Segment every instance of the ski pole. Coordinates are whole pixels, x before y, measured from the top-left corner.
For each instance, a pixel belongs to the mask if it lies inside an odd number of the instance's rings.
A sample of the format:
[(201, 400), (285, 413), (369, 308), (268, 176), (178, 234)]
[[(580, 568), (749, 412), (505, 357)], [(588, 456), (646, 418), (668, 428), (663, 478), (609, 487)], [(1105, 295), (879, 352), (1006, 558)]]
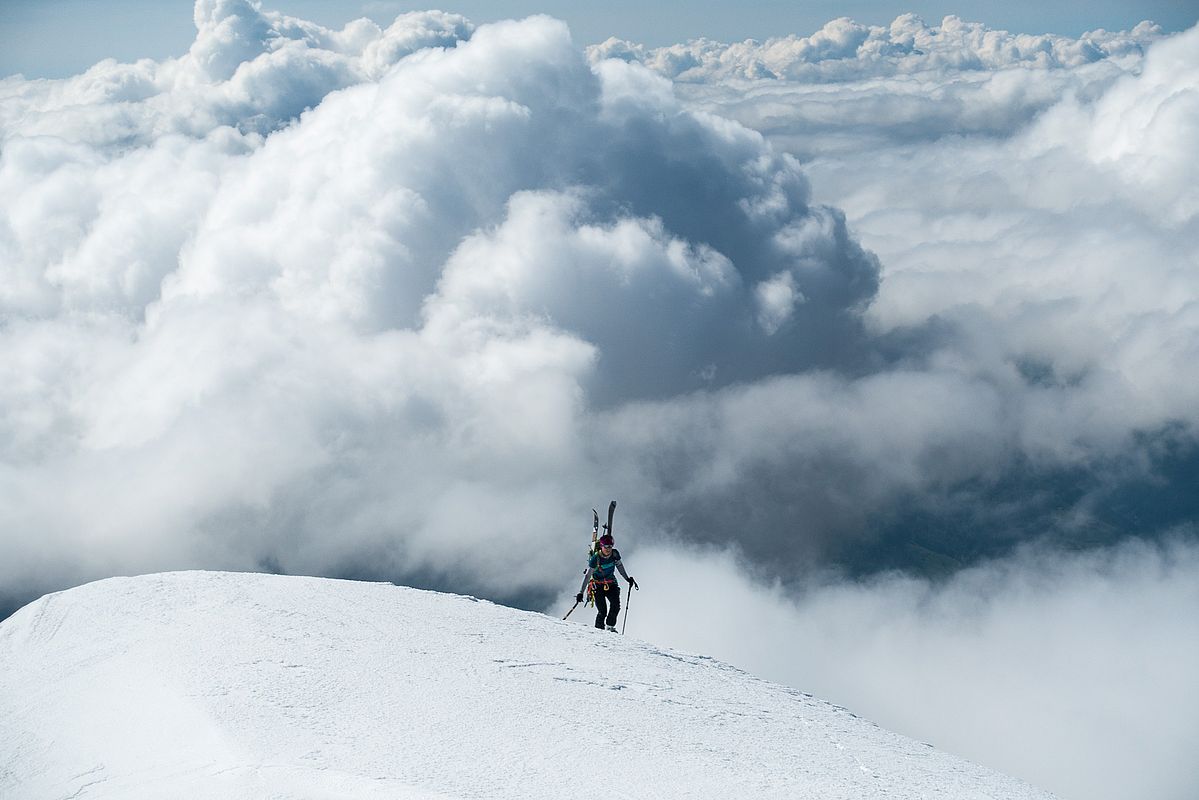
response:
[(579, 604), (577, 600), (572, 607), (562, 619), (565, 620), (567, 619)]
[[(625, 609), (624, 619), (622, 623), (621, 634), (624, 635), (625, 628), (627, 624), (628, 609), (631, 604), (632, 591), (630, 591), (629, 596), (626, 602)], [(639, 587), (634, 580), (630, 579), (630, 585), (631, 589), (639, 590)]]

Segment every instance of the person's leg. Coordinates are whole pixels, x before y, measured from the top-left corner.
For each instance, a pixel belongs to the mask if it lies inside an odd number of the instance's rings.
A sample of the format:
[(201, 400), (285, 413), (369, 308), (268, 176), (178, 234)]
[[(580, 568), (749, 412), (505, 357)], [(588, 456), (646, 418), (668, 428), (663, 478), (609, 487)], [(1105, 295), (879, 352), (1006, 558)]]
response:
[(618, 584), (613, 583), (609, 590), (608, 596), (610, 601), (608, 609), (606, 622), (609, 627), (615, 627), (621, 606), (620, 595), (620, 588)]
[(605, 619), (608, 610), (604, 590), (597, 586), (594, 592), (594, 600), (597, 611), (595, 623), (595, 627), (603, 630), (605, 623)]

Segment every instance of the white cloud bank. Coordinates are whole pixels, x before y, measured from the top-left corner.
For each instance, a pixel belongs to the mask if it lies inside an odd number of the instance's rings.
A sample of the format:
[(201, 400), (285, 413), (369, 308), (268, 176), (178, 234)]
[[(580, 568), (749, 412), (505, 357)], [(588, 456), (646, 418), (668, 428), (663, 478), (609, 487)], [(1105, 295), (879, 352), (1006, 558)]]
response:
[[(1190, 515), (1199, 388), (1189, 379), (1197, 351), (1196, 30), (1164, 39), (1150, 27), (1076, 41), (1014, 38), (955, 22), (934, 30), (903, 17), (884, 34), (842, 21), (788, 48), (794, 65), (753, 80), (745, 67), (699, 69), (678, 86), (642, 66), (578, 51), (563, 24), (543, 17), (479, 27), (442, 12), (405, 14), (385, 29), (360, 20), (336, 32), (231, 0), (199, 0), (195, 46), (177, 61), (100, 64), (68, 81), (0, 80), (0, 582), (9, 601), (104, 575), (191, 566), (380, 577), (547, 605), (575, 577), (592, 505), (619, 497), (618, 537), (667, 549), (625, 548), (634, 572), (694, 605), (737, 585), (751, 607), (822, 648), (860, 657), (812, 614), (844, 619), (875, 637), (881, 625), (853, 615), (861, 604), (894, 614), (908, 634), (879, 643), (899, 680), (915, 671), (917, 644), (960, 658), (967, 624), (925, 613), (964, 597), (978, 574), (990, 576), (996, 619), (979, 649), (1028, 677), (1011, 638), (1029, 619), (1019, 602), (1039, 570), (1025, 557), (957, 577), (943, 590), (901, 580), (802, 594), (814, 575), (916, 562), (957, 568), (1045, 536), (1082, 544), (1158, 536)], [(991, 744), (1013, 770), (1051, 774), (928, 703), (896, 707), (867, 665), (839, 684), (801, 652), (759, 664), (811, 691), (825, 689), (864, 714), (973, 754)], [(1116, 569), (1103, 597), (1151, 597), (1156, 575), (1171, 598), (1195, 560), (1185, 545), (1136, 557), (1160, 570)], [(1112, 555), (1057, 558), (1070, 581), (1036, 585), (1045, 604), (1087, 603), (1089, 579)], [(764, 595), (732, 570), (671, 555), (674, 539), (735, 547), (745, 570), (782, 583)], [(1077, 735), (1050, 783), (1093, 797), (1087, 763), (1106, 756), (1106, 743)], [(1185, 623), (1147, 613), (1138, 664), (1151, 665)], [(1193, 736), (1159, 716), (1131, 717), (1162, 753)], [(1152, 771), (1156, 797), (1182, 797), (1194, 779), (1183, 768)], [(1044, 685), (1076, 700), (1065, 669), (1051, 659)], [(1103, 715), (1129, 714), (1123, 696), (1095, 694)], [(721, 621), (707, 649), (747, 642)], [(710, 571), (709, 589), (672, 579)], [(651, 631), (684, 631), (677, 614)]]
[(897, 17), (889, 26), (862, 25), (847, 17), (836, 18), (810, 36), (791, 35), (729, 44), (703, 39), (654, 49), (615, 38), (589, 48), (593, 59), (616, 58), (640, 63), (676, 81), (702, 83), (764, 78), (811, 82), (833, 82), (902, 75), (938, 70), (992, 70), (1015, 66), (1043, 68), (1077, 67), (1098, 61), (1141, 55), (1145, 47), (1163, 35), (1160, 28), (1147, 20), (1128, 32), (1090, 31), (1076, 39), (1055, 35), (1014, 34), (949, 15), (934, 27), (910, 12)]

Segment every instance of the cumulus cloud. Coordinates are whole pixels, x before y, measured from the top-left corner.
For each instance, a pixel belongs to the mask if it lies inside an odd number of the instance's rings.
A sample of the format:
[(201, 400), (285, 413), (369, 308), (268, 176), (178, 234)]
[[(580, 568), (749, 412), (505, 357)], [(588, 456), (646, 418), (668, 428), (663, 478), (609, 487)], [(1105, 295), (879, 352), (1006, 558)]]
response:
[(243, 134), (268, 134), (288, 124), (336, 90), (381, 78), (397, 61), (425, 49), (451, 47), (470, 38), (474, 26), (462, 16), (433, 11), (402, 14), (386, 30), (367, 19), (354, 20), (338, 31), (264, 9), (248, 0), (197, 0), (193, 12), (198, 34), (186, 56), (159, 63), (145, 59), (129, 65), (106, 59), (79, 76), (63, 80), (25, 80), (19, 76), (0, 80), (0, 121), (6, 137), (43, 135), (88, 145), (108, 154), (154, 144), (171, 133), (199, 139), (231, 128)]
[[(859, 313), (877, 289), (878, 263), (851, 237), (839, 210), (813, 203), (797, 163), (742, 126), (682, 108), (663, 79), (619, 61), (591, 67), (562, 24), (544, 17), (474, 28), (445, 14), (405, 14), (384, 33), (357, 22), (336, 33), (235, 2), (198, 2), (196, 44), (184, 58), (162, 64), (99, 65), (87, 75), (61, 82), (10, 83), (0, 175), (10, 224), (4, 229), (6, 386), (6, 530), (32, 532), (6, 538), (15, 593), (111, 572), (196, 564), (416, 578), (510, 596), (543, 590), (575, 552), (559, 532), (601, 473), (586, 457), (596, 449), (595, 411), (789, 371), (846, 364), (867, 349)], [(512, 548), (498, 571), (475, 549), (495, 536), (536, 546), (532, 561)], [(108, 87), (134, 68), (154, 88), (116, 103)], [(119, 105), (120, 135), (92, 124), (110, 118)], [(793, 309), (780, 313), (777, 286), (787, 286)]]
[(730, 44), (704, 39), (654, 49), (614, 38), (588, 49), (594, 60), (614, 58), (640, 63), (676, 81), (702, 83), (743, 79), (778, 79), (811, 83), (859, 80), (935, 71), (993, 70), (1015, 66), (1046, 68), (1077, 67), (1102, 60), (1141, 55), (1146, 46), (1162, 36), (1160, 28), (1147, 20), (1128, 32), (1091, 31), (1076, 39), (1054, 35), (1013, 34), (949, 15), (934, 27), (910, 12), (897, 17), (889, 26), (867, 26), (846, 17), (835, 19), (810, 36), (789, 35), (761, 41), (751, 40)]

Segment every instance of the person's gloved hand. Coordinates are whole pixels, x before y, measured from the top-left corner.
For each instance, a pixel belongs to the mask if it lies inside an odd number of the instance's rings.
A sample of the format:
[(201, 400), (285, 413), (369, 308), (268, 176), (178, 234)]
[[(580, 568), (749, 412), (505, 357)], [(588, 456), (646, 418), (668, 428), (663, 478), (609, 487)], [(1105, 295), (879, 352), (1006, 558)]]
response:
[(576, 595), (576, 603), (581, 603), (583, 600), (583, 595), (581, 592)]

